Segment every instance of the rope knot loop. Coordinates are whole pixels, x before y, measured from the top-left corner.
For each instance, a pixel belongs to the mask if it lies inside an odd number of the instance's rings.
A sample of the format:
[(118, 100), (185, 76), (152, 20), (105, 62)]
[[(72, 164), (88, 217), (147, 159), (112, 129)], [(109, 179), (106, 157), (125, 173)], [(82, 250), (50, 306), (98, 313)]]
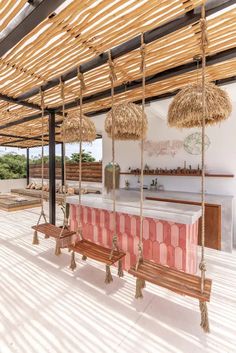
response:
[(112, 59), (111, 55), (111, 51), (109, 51), (108, 56), (108, 63), (110, 71), (109, 78), (112, 82), (113, 80), (113, 82), (117, 80), (117, 76), (115, 70), (115, 64), (113, 60)]
[(140, 244), (138, 246), (138, 253), (141, 254), (143, 253), (143, 246), (144, 245)]
[(65, 97), (65, 85), (63, 81), (62, 82), (62, 78), (60, 78), (60, 96), (63, 101), (64, 101)]
[(140, 72), (143, 72), (145, 68), (145, 60), (147, 52), (146, 49), (146, 44), (144, 43), (143, 42), (140, 48), (141, 61), (140, 68)]
[(82, 91), (85, 91), (86, 89), (86, 87), (83, 72), (82, 74), (79, 70), (77, 76), (80, 82), (80, 86)]
[(206, 262), (203, 260), (202, 260), (199, 265), (199, 268), (201, 272), (206, 272), (207, 270), (206, 266)]
[(203, 47), (207, 47), (209, 44), (207, 29), (207, 20), (205, 18), (201, 18), (199, 23), (201, 32), (201, 46)]
[(117, 234), (114, 234), (112, 240), (113, 245), (115, 245), (116, 244), (118, 239)]
[(41, 89), (43, 88), (40, 88), (40, 92), (41, 102), (41, 109), (44, 110), (45, 108), (45, 101), (44, 96), (45, 94), (43, 90)]

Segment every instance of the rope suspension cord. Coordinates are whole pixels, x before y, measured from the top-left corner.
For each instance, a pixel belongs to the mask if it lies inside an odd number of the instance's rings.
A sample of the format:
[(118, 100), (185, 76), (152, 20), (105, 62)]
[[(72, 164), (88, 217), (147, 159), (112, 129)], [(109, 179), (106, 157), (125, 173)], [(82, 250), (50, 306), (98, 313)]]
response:
[[(44, 115), (45, 107), (44, 96), (44, 92), (40, 87), (41, 110), (41, 127), (42, 131), (41, 144), (41, 209), (39, 217), (37, 222), (36, 229), (34, 232), (33, 241), (34, 246), (39, 244), (38, 234), (37, 229), (40, 223), (41, 219), (42, 218), (43, 218), (45, 223), (48, 223), (46, 217), (44, 209)], [(45, 235), (45, 239), (49, 237)]]
[(41, 200), (42, 214), (44, 214), (44, 209), (43, 194), (44, 176), (44, 114), (45, 106), (44, 97), (44, 93), (41, 88), (40, 90), (41, 100), (41, 113), (42, 111), (41, 119), (42, 137), (42, 144), (41, 148), (42, 148), (41, 172), (42, 178), (41, 182), (42, 186), (41, 193)]
[(77, 233), (82, 241), (83, 238), (82, 228), (81, 219), (81, 202), (82, 182), (82, 127), (83, 107), (83, 92), (86, 88), (85, 86), (84, 77), (82, 73), (78, 71), (78, 78), (80, 81), (80, 95), (79, 99), (80, 105), (80, 120), (79, 143), (79, 196), (78, 215), (78, 224)]
[[(207, 24), (205, 16), (205, 4), (203, 4), (202, 9), (200, 24), (201, 32), (201, 40), (202, 62), (202, 115), (202, 144), (201, 157), (202, 167), (201, 190), (201, 203), (202, 213), (201, 236), (201, 260), (199, 266), (201, 273), (201, 293), (204, 293), (205, 281), (206, 266), (205, 257), (205, 129), (207, 112), (206, 101), (205, 77), (206, 59), (206, 47), (208, 43), (207, 34)], [(205, 332), (209, 332), (208, 312), (207, 309), (206, 302), (200, 302), (201, 318), (201, 325)]]
[(117, 233), (116, 216), (116, 193), (115, 189), (116, 189), (115, 168), (115, 124), (114, 103), (114, 83), (117, 79), (117, 77), (115, 71), (115, 66), (111, 56), (111, 51), (109, 51), (108, 56), (108, 62), (110, 70), (110, 73), (109, 78), (111, 82), (111, 101), (112, 123), (112, 203), (113, 225), (113, 229), (112, 248), (110, 258), (112, 258), (114, 250), (118, 250), (119, 252), (118, 243)]
[[(72, 252), (70, 268), (73, 270), (76, 268), (75, 257), (75, 252), (82, 253), (82, 260), (86, 260), (87, 256), (99, 261), (105, 263), (106, 267), (106, 271), (105, 282), (107, 284), (113, 281), (110, 266), (117, 262), (118, 262), (118, 273), (119, 277), (123, 277), (122, 264), (122, 258), (124, 257), (125, 253), (119, 251), (117, 242), (116, 223), (116, 213), (115, 184), (115, 154), (114, 137), (115, 121), (114, 114), (112, 114), (112, 173), (113, 206), (112, 211), (112, 228), (113, 232), (112, 243), (112, 248), (110, 249), (102, 246), (95, 243), (82, 238), (81, 240), (71, 248)], [(81, 203), (81, 192), (82, 170), (82, 140), (84, 140), (84, 130), (86, 129), (83, 125), (83, 91), (85, 88), (84, 81), (82, 73), (78, 72), (78, 77), (80, 80), (80, 129), (79, 133), (80, 151), (80, 158), (79, 162), (80, 175), (79, 186), (80, 190), (79, 197), (79, 215), (78, 215), (80, 232), (81, 238), (82, 236), (82, 228), (80, 224), (80, 219), (81, 215), (80, 211)], [(111, 90), (112, 102), (112, 110), (114, 105), (114, 82), (116, 79), (114, 68), (114, 64), (111, 58), (111, 54), (109, 52), (109, 61), (108, 61), (110, 69)]]
[(203, 112), (202, 117), (202, 149), (201, 153), (202, 165), (201, 191), (202, 214), (201, 241), (201, 261), (200, 265), (201, 275), (201, 291), (204, 292), (204, 284), (206, 267), (205, 262), (205, 223), (205, 123), (207, 111), (206, 110), (206, 105), (205, 82), (205, 75), (206, 59), (205, 48), (207, 44), (206, 29), (205, 11), (205, 7), (203, 5), (202, 10), (202, 18), (200, 22), (201, 30), (202, 30), (201, 37), (202, 61), (202, 108)]
[[(66, 200), (67, 186), (67, 182), (66, 163), (66, 145), (63, 138), (62, 145), (63, 143), (63, 149), (62, 147), (63, 152), (63, 156), (64, 174), (64, 185), (62, 186), (63, 190), (63, 197), (64, 211), (64, 215), (63, 226), (61, 230), (60, 237), (62, 236), (64, 229), (68, 227), (68, 220), (66, 206)], [(62, 118), (64, 123), (65, 117), (65, 85), (61, 77), (60, 79), (60, 94), (62, 101), (62, 113), (63, 117)], [(63, 137), (66, 137), (65, 136), (65, 124), (61, 124), (63, 125)]]
[(143, 204), (144, 194), (143, 190), (144, 180), (144, 130), (145, 108), (145, 84), (146, 66), (145, 62), (146, 54), (146, 46), (144, 42), (144, 36), (142, 32), (141, 37), (141, 45), (140, 49), (141, 59), (140, 71), (142, 72), (142, 129), (141, 150), (141, 165), (140, 186), (141, 190), (140, 191), (140, 234), (138, 248), (138, 259), (136, 264), (136, 268), (137, 270), (139, 265), (143, 260)]

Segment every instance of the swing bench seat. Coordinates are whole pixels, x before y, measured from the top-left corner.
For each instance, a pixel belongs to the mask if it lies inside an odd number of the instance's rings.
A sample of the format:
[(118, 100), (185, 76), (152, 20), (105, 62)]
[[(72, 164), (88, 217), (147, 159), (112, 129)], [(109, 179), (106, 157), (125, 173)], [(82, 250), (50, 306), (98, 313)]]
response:
[(32, 225), (32, 229), (33, 229), (45, 235), (45, 236), (52, 237), (56, 239), (61, 238), (65, 238), (73, 235), (76, 233), (73, 231), (71, 231), (67, 229), (64, 229), (62, 234), (61, 235), (62, 228), (59, 227), (55, 225), (48, 223), (45, 223), (33, 226)]
[(172, 291), (179, 294), (189, 296), (197, 299), (203, 302), (210, 302), (211, 287), (212, 283), (211, 279), (205, 279), (204, 293), (201, 293), (201, 280), (200, 276), (193, 275), (161, 265), (149, 260), (145, 260), (139, 264), (137, 271), (136, 266), (132, 266), (128, 272), (137, 278), (141, 279), (159, 286), (163, 287)]
[(97, 261), (104, 263), (109, 266), (112, 265), (122, 259), (125, 255), (125, 253), (121, 251), (117, 251), (115, 250), (113, 251), (113, 255), (110, 259), (111, 249), (107, 248), (87, 240), (82, 239), (84, 240), (75, 243), (75, 245), (69, 246), (70, 250)]

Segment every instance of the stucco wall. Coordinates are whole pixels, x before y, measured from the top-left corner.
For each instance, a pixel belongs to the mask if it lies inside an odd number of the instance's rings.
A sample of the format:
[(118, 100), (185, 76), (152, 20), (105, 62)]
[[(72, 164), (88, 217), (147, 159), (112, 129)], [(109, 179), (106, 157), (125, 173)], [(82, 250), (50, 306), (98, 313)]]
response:
[[(210, 146), (206, 153), (206, 167), (208, 172), (217, 173), (231, 173), (236, 175), (236, 102), (234, 93), (236, 89), (236, 85), (231, 84), (221, 88), (227, 89), (233, 103), (233, 111), (229, 119), (219, 125), (207, 128), (206, 133), (210, 140)], [(149, 125), (148, 129), (147, 140), (152, 142), (169, 141), (177, 140), (183, 141), (187, 136), (200, 130), (194, 129), (186, 130), (178, 130), (173, 128), (169, 128), (166, 121), (168, 106), (171, 100), (167, 100), (159, 101), (147, 106), (146, 111)], [(185, 160), (187, 165), (191, 165), (196, 168), (201, 162), (201, 156), (187, 153), (182, 146), (175, 155), (151, 155), (147, 152), (144, 153), (145, 162), (152, 168), (175, 168), (183, 165)], [(140, 144), (137, 142), (123, 141), (121, 142), (117, 141), (115, 145), (116, 153), (116, 160), (120, 165), (122, 171), (127, 171), (129, 167), (134, 168), (140, 167)], [(167, 190), (194, 192), (200, 192), (200, 177), (195, 177), (158, 176), (158, 181)], [(206, 193), (232, 195), (236, 196), (236, 177), (232, 178), (207, 178), (206, 183)], [(103, 127), (105, 116), (102, 115), (94, 118), (97, 128), (103, 135), (103, 168), (111, 159), (111, 139), (107, 137)], [(134, 176), (121, 176), (121, 187), (124, 187), (124, 180), (129, 179), (132, 188), (138, 186), (138, 178)], [(149, 185), (153, 177), (145, 176), (145, 184)], [(235, 232), (236, 214), (234, 211), (234, 234)], [(235, 235), (235, 246), (236, 244), (236, 233)]]

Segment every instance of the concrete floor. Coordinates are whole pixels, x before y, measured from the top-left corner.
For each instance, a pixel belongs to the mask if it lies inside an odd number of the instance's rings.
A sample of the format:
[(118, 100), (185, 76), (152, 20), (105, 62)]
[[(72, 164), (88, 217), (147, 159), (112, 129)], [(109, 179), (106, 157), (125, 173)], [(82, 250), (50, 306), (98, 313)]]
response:
[(143, 300), (134, 300), (135, 282), (127, 273), (123, 279), (117, 278), (115, 267), (112, 271), (114, 275), (114, 282), (108, 286), (104, 284), (104, 266), (90, 260), (83, 264), (77, 255), (77, 269), (73, 274), (68, 268), (70, 257), (66, 249), (60, 257), (54, 256), (54, 244), (52, 240), (41, 239), (40, 246), (33, 246), (31, 226), (37, 221), (39, 208), (11, 213), (0, 212), (0, 353), (7, 353), (114, 353), (201, 353), (207, 352), (222, 353), (236, 353), (236, 253), (230, 254), (207, 250), (208, 274), (213, 280), (212, 300), (209, 307), (211, 334), (205, 335), (199, 326), (200, 320), (198, 302), (190, 298), (179, 296), (161, 288), (148, 284), (145, 290)]

